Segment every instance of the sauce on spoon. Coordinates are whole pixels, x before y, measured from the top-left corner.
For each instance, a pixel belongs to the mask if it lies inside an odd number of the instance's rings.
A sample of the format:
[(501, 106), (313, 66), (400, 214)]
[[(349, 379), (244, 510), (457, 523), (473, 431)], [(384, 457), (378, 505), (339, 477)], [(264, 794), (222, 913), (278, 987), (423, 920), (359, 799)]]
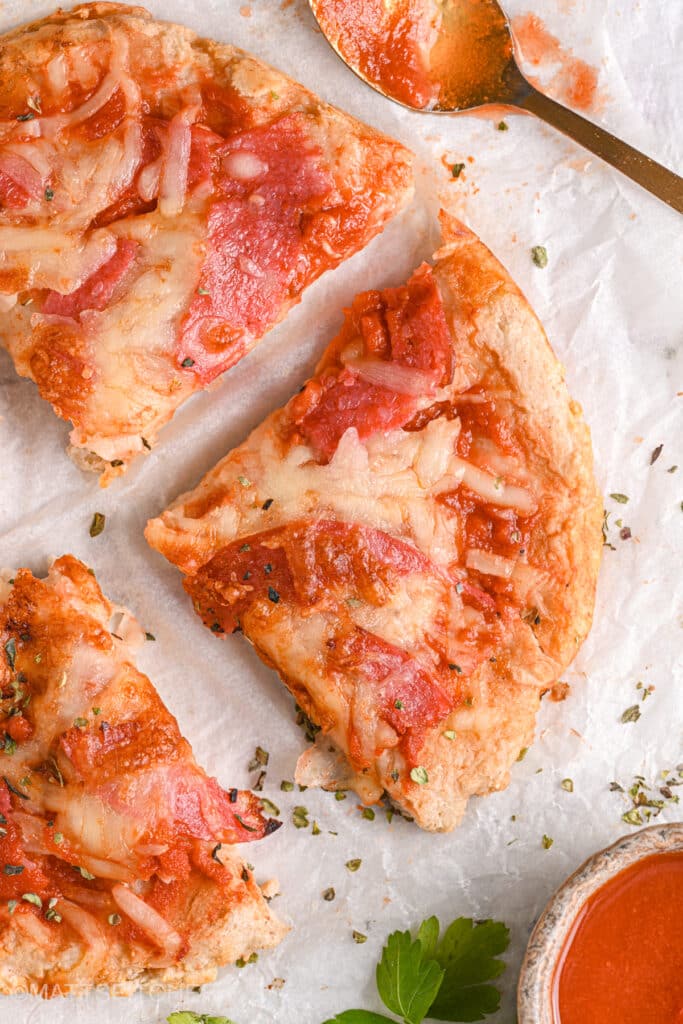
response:
[(345, 61), (357, 69), (366, 80), (397, 101), (418, 109), (463, 109), (494, 101), (507, 91), (513, 56), (511, 39), (505, 17), (495, 0), (353, 0), (310, 0), (313, 11), (324, 33)]

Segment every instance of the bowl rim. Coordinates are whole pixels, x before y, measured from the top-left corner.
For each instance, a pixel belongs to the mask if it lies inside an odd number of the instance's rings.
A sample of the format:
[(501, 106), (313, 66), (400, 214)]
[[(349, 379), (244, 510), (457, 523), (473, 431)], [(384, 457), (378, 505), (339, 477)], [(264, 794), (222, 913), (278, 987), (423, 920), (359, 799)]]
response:
[(517, 1004), (518, 1024), (558, 1024), (552, 1010), (552, 991), (555, 968), (567, 937), (581, 908), (592, 895), (619, 872), (652, 855), (683, 851), (683, 820), (660, 825), (652, 825), (622, 836), (610, 845), (590, 856), (566, 879), (550, 898), (533, 928), (521, 967), (517, 990)]

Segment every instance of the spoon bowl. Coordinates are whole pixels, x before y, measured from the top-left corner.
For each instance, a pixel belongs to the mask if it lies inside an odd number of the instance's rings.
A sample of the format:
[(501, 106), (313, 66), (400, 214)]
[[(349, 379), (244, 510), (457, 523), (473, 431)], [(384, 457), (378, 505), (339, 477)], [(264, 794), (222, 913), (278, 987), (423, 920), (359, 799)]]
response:
[(676, 210), (683, 213), (683, 179), (597, 125), (539, 91), (524, 75), (517, 64), (514, 40), (507, 17), (497, 0), (353, 0), (308, 0), (319, 27), (340, 58), (361, 79), (384, 96), (414, 111), (449, 114), (461, 113), (491, 105), (507, 107), (538, 116), (632, 179)]

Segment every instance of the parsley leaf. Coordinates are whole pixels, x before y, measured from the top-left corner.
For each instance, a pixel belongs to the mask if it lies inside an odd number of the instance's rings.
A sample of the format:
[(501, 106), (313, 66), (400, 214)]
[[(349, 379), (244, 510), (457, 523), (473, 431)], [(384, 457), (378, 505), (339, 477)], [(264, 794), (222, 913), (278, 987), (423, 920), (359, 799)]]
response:
[(230, 1019), (224, 1016), (213, 1016), (205, 1014), (199, 1014), (193, 1011), (177, 1011), (170, 1014), (167, 1018), (168, 1024), (235, 1024)]
[(421, 938), (412, 941), (410, 933), (397, 931), (390, 934), (382, 953), (382, 958), (376, 969), (376, 978), (378, 993), (389, 1010), (403, 1017), (406, 1024), (419, 1024), (427, 1014), (439, 991), (444, 973), (437, 962), (425, 958)]
[(349, 1010), (334, 1016), (323, 1024), (395, 1024), (391, 1019), (382, 1015), (373, 1012), (362, 1010)]
[(422, 945), (424, 959), (433, 959), (434, 957), (440, 929), (439, 919), (433, 916), (422, 922), (418, 930), (418, 938)]
[(486, 983), (500, 975), (506, 968), (505, 962), (496, 958), (507, 949), (509, 942), (509, 930), (503, 923), (490, 920), (475, 922), (467, 918), (457, 918), (447, 929), (434, 951), (435, 960), (444, 971), (443, 981), (434, 1000), (429, 1009), (429, 1016), (438, 1020), (465, 1022), (479, 1021), (498, 1010), (501, 996), (497, 988)]

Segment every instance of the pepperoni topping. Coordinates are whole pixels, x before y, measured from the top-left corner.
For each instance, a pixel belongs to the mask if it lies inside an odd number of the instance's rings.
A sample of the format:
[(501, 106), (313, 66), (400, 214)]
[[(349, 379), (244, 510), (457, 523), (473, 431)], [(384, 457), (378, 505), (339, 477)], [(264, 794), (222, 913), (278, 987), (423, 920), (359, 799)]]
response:
[[(334, 453), (341, 437), (349, 427), (355, 427), (361, 439), (408, 424), (414, 418), (422, 387), (426, 393), (451, 380), (453, 371), (451, 338), (441, 297), (431, 269), (425, 265), (416, 271), (405, 287), (366, 292), (356, 297), (340, 334), (325, 355), (320, 376), (309, 383), (303, 392), (291, 402), (289, 407), (295, 433), (314, 448), (324, 460), (329, 460)], [(417, 372), (418, 387), (399, 390), (399, 377), (392, 387), (391, 370), (381, 370), (385, 363)]]
[(334, 598), (335, 590), (353, 594), (369, 604), (379, 605), (385, 602), (393, 577), (429, 570), (430, 562), (411, 545), (379, 530), (357, 524), (328, 520), (307, 521), (303, 520), (238, 540), (223, 548), (193, 577), (185, 581), (184, 585), (202, 611), (206, 623), (215, 631), (233, 631), (239, 627), (240, 618), (255, 602), (267, 599), (275, 606), (281, 601), (294, 602), (299, 608), (309, 608)]
[(458, 702), (454, 694), (444, 687), (436, 674), (423, 668), (412, 654), (374, 634), (357, 627), (349, 635), (338, 637), (327, 655), (330, 669), (360, 676), (374, 683), (378, 711), (401, 737), (410, 730), (424, 729), (443, 719)]
[[(110, 806), (126, 816), (163, 821), (163, 835), (175, 841), (181, 834), (203, 839), (220, 839), (226, 842), (242, 842), (260, 838), (266, 833), (267, 823), (260, 813), (258, 803), (251, 793), (234, 791), (232, 799), (216, 782), (187, 762), (188, 746), (180, 734), (176, 720), (160, 702), (149, 684), (138, 679), (138, 702), (143, 690), (147, 689), (144, 707), (134, 716), (110, 722), (106, 708), (94, 719), (87, 719), (65, 732), (59, 740), (62, 753), (67, 757), (76, 780), (87, 784), (89, 792), (95, 792)], [(125, 683), (120, 701), (125, 701)]]
[(85, 728), (74, 727), (68, 730), (61, 736), (60, 745), (71, 763), (79, 780), (86, 780), (95, 788), (102, 786), (117, 778), (124, 763), (127, 771), (146, 770), (158, 763), (176, 755), (182, 742), (175, 719), (156, 702), (148, 711), (112, 724), (104, 717), (100, 722), (96, 719)]
[(327, 461), (334, 455), (341, 438), (349, 427), (355, 427), (361, 440), (379, 432), (386, 432), (402, 425), (414, 413), (415, 399), (410, 396), (397, 394), (387, 388), (365, 382), (349, 369), (343, 369), (336, 375), (323, 375), (320, 381), (311, 381), (302, 394), (293, 400), (291, 407), (294, 414), (298, 434)]
[(24, 850), (21, 831), (12, 819), (11, 809), (1, 813), (5, 823), (0, 826), (0, 901), (4, 904), (11, 899), (20, 901), (24, 893), (34, 893), (43, 896), (51, 890), (50, 880), (37, 859), (27, 854)]
[(82, 124), (81, 129), (85, 137), (90, 140), (99, 139), (112, 132), (120, 126), (126, 114), (126, 101), (122, 90), (118, 88), (104, 105)]
[(119, 239), (115, 254), (93, 274), (75, 291), (66, 295), (53, 291), (48, 292), (43, 302), (42, 313), (53, 314), (75, 318), (84, 310), (102, 310), (107, 307), (117, 287), (134, 261), (138, 243), (128, 239)]
[(323, 198), (332, 189), (331, 177), (322, 169), (319, 151), (312, 146), (304, 131), (304, 114), (294, 114), (282, 118), (274, 124), (238, 135), (225, 142), (220, 153), (220, 167), (214, 183), (220, 198), (213, 202), (208, 215), (207, 254), (200, 276), (198, 291), (189, 308), (181, 328), (178, 361), (193, 360), (193, 371), (205, 385), (237, 361), (253, 339), (274, 323), (288, 297), (302, 249), (301, 212)]

